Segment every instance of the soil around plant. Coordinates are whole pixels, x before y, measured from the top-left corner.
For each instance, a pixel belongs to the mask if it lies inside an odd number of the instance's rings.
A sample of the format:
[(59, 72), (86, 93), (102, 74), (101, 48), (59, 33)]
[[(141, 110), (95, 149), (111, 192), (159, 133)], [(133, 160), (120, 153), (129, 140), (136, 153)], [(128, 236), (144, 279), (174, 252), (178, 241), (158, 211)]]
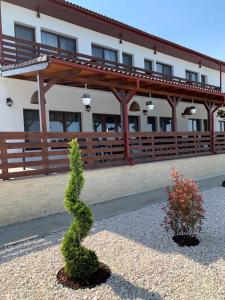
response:
[(100, 265), (98, 270), (93, 274), (92, 278), (88, 281), (75, 281), (71, 279), (69, 275), (65, 272), (64, 268), (60, 269), (58, 273), (57, 274), (57, 282), (62, 285), (68, 288), (74, 289), (75, 290), (82, 289), (93, 288), (96, 286), (106, 282), (109, 277), (111, 276), (111, 272), (108, 266), (100, 262)]
[(195, 246), (199, 245), (200, 241), (195, 237), (187, 235), (176, 235), (172, 237), (173, 241), (179, 245), (181, 247), (187, 246), (188, 247)]

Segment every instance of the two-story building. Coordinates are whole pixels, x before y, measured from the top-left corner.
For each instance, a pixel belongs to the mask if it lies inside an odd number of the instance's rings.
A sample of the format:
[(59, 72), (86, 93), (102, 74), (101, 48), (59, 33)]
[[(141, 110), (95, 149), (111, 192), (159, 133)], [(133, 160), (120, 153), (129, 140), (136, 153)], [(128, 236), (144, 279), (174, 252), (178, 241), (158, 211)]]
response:
[(225, 104), (225, 62), (213, 58), (181, 46), (62, 0), (1, 0), (0, 21), (0, 55), (2, 70), (0, 81), (0, 138), (2, 143), (1, 158), (2, 178), (62, 171), (67, 168), (66, 147), (68, 139), (75, 136), (79, 138), (86, 167), (94, 167), (100, 165), (114, 165), (202, 155), (208, 155), (225, 152), (224, 137), (225, 121), (215, 117), (217, 109)]

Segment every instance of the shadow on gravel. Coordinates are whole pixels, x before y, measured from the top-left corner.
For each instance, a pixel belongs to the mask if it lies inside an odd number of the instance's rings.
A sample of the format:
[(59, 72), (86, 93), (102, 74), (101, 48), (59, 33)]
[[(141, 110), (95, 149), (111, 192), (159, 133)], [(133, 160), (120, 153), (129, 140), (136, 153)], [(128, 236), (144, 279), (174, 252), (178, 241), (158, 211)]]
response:
[(117, 274), (113, 274), (111, 278), (108, 280), (106, 284), (110, 286), (114, 292), (115, 293), (122, 299), (127, 300), (143, 299), (144, 300), (161, 300), (163, 299), (158, 293), (152, 292), (145, 288), (142, 288), (138, 287), (131, 283), (121, 276)]

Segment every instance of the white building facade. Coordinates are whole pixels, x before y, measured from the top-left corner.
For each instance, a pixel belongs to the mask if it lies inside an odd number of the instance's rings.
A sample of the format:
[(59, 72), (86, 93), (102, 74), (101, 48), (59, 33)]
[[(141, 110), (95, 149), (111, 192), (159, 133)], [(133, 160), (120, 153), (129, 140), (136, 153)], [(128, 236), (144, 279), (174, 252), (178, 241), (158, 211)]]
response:
[[(224, 78), (225, 74), (218, 69), (208, 67), (203, 63), (204, 59), (193, 51), (192, 55), (198, 63), (193, 62), (161, 52), (157, 49), (150, 49), (139, 44), (126, 41), (126, 36), (121, 36), (118, 28), (118, 38), (87, 28), (75, 24), (80, 22), (74, 18), (73, 23), (65, 21), (64, 15), (59, 19), (39, 11), (40, 7), (46, 5), (54, 7), (52, 2), (60, 9), (63, 1), (34, 1), (37, 5), (35, 10), (28, 9), (24, 1), (1, 1), (1, 12), (2, 34), (13, 37), (26, 38), (31, 41), (65, 49), (85, 54), (99, 57), (138, 67), (175, 76), (220, 87), (224, 92), (225, 88)], [(112, 93), (89, 89), (92, 99), (91, 110), (87, 112), (81, 100), (81, 96), (83, 92), (83, 87), (62, 86), (56, 84), (46, 95), (46, 114), (48, 131), (120, 131), (120, 105)], [(31, 97), (37, 89), (37, 83), (33, 81), (1, 77), (0, 82), (0, 131), (34, 131), (39, 129), (38, 120), (38, 104), (31, 104)], [(168, 102), (152, 95), (152, 100), (155, 106), (153, 110), (146, 112), (146, 103), (149, 97), (137, 95), (133, 98), (130, 104), (134, 101), (140, 105), (136, 112), (129, 109), (129, 123), (130, 131), (171, 131), (171, 109)], [(202, 104), (194, 103), (198, 111), (193, 115), (185, 116), (181, 115), (187, 106), (186, 102), (180, 102), (177, 108), (177, 131), (207, 131), (207, 112)], [(222, 132), (225, 128), (225, 122), (215, 117), (215, 130)], [(73, 5), (66, 4), (72, 12), (77, 9), (80, 14), (80, 9)], [(13, 104), (10, 108), (6, 103), (7, 98), (13, 99)], [(66, 122), (67, 118), (73, 123), (67, 127)], [(97, 16), (93, 13), (92, 19)], [(85, 15), (85, 9), (81, 14)], [(210, 62), (208, 58), (204, 60)]]

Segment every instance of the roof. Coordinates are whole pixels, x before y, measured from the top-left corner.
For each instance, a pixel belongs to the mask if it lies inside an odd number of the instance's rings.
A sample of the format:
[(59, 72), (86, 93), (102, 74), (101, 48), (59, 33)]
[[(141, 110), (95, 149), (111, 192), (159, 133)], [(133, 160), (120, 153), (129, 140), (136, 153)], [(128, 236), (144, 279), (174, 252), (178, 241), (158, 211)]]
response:
[(160, 52), (182, 59), (195, 63), (201, 62), (201, 65), (218, 70), (220, 69), (219, 65), (221, 64), (224, 72), (225, 70), (225, 62), (188, 48), (151, 34), (136, 28), (87, 9), (67, 1), (61, 0), (34, 0), (30, 1), (24, 0), (4, 0), (4, 1), (30, 9), (38, 11), (41, 13), (81, 26), (108, 35), (151, 49), (155, 49)]
[[(57, 77), (61, 80), (68, 82), (83, 84), (87, 82), (91, 86), (110, 89), (111, 87), (115, 87), (129, 89), (137, 89), (141, 92), (151, 92), (157, 95), (169, 95), (172, 93), (180, 96), (184, 95), (189, 99), (196, 99), (200, 100), (207, 99), (224, 103), (225, 94), (217, 90), (214, 90), (179, 82), (174, 82), (164, 79), (157, 78), (148, 74), (139, 72), (140, 69), (129, 71), (109, 66), (101, 65), (94, 61), (80, 57), (74, 58), (63, 58), (55, 56), (49, 56), (45, 55), (22, 63), (17, 63), (5, 66), (3, 66), (2, 71), (3, 77), (13, 77), (24, 76), (27, 78), (33, 78), (40, 72), (42, 72), (43, 76), (48, 79)], [(71, 73), (71, 70), (79, 70), (79, 72)], [(68, 76), (65, 78), (65, 73)]]

